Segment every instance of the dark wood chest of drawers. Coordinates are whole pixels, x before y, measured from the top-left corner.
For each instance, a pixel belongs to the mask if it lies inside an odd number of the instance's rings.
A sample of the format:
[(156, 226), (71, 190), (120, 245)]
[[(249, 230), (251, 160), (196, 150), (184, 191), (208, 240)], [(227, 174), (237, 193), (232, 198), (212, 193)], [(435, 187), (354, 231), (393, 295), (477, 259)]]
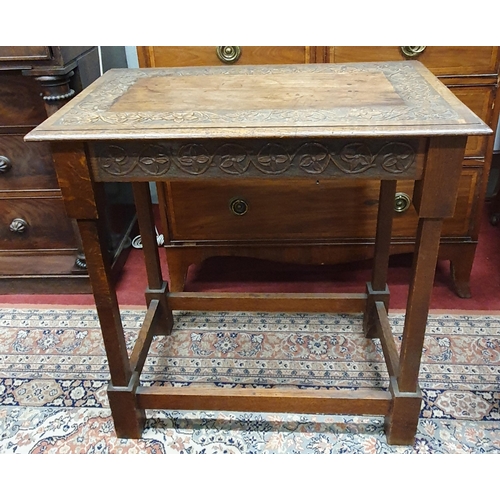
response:
[[(161, 184), (158, 189), (160, 206), (168, 204), (169, 216), (164, 218), (172, 290), (182, 289), (188, 266), (215, 255), (235, 255), (304, 263), (331, 264), (369, 258), (373, 255), (373, 248), (378, 198), (378, 184), (371, 181), (341, 181), (330, 187), (327, 181), (312, 180), (291, 186), (271, 184), (265, 189), (236, 181), (215, 182), (209, 189), (206, 184), (198, 187), (178, 181)], [(458, 98), (495, 130), (498, 122), (499, 99), (498, 92), (500, 55), (498, 47), (458, 47), (138, 47), (140, 66), (147, 67), (229, 64), (338, 63), (416, 59), (423, 63), (451, 89)], [(470, 296), (469, 281), (479, 234), (479, 227), (493, 150), (494, 136), (469, 138), (464, 159), (455, 214), (444, 223), (439, 254), (440, 259), (449, 260), (456, 292), (463, 297)], [(413, 194), (413, 182), (400, 182), (397, 189), (391, 253), (411, 252), (414, 247), (417, 218), (411, 202)], [(360, 156), (359, 161), (369, 161), (368, 157)], [(286, 216), (291, 213), (295, 214), (293, 220)]]
[[(23, 142), (25, 135), (98, 77), (100, 73), (97, 47), (18, 47), (0, 47), (0, 293), (90, 293), (90, 287), (78, 231), (72, 220), (66, 215), (49, 145)], [(107, 187), (109, 252), (116, 272), (122, 267), (129, 241), (128, 234), (135, 218), (130, 191), (127, 185)]]

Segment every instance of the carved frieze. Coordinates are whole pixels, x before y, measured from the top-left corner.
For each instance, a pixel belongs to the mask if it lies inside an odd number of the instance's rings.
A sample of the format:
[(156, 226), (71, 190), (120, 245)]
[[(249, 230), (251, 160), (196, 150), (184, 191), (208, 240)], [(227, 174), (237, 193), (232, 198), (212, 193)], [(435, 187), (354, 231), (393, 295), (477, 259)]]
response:
[(109, 180), (113, 178), (139, 179), (144, 176), (163, 177), (167, 179), (193, 177), (206, 174), (212, 177), (268, 177), (282, 175), (293, 177), (302, 177), (323, 175), (330, 177), (368, 176), (376, 178), (418, 178), (418, 141), (394, 141), (386, 142), (379, 140), (362, 142), (361, 141), (339, 141), (309, 142), (294, 144), (277, 141), (255, 141), (236, 143), (187, 142), (175, 143), (161, 141), (141, 143), (128, 142), (120, 143), (96, 143), (93, 148), (92, 161), (96, 180)]

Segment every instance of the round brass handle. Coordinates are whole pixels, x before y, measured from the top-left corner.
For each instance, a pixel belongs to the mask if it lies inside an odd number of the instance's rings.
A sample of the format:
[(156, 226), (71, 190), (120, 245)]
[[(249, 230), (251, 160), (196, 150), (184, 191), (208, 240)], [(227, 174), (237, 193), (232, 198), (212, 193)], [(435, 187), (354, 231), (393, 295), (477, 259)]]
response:
[(28, 228), (28, 224), (24, 219), (20, 218), (14, 218), (11, 223), (9, 227), (10, 231), (17, 233), (24, 233), (27, 228)]
[(395, 212), (400, 213), (406, 212), (409, 208), (411, 204), (411, 199), (407, 194), (402, 192), (398, 192), (395, 196), (394, 207)]
[(426, 48), (426, 46), (401, 46), (401, 50), (403, 54), (407, 57), (412, 58), (417, 57), (422, 53), (423, 53)]
[(231, 64), (236, 62), (240, 58), (241, 54), (241, 47), (237, 46), (217, 46), (216, 52), (218, 57), (223, 63), (227, 64)]
[(4, 156), (0, 156), (0, 173), (7, 173), (12, 167), (12, 163), (10, 159)]
[(246, 214), (248, 210), (248, 204), (245, 200), (241, 199), (234, 199), (230, 201), (230, 205), (229, 205), (231, 212), (235, 215), (242, 216)]

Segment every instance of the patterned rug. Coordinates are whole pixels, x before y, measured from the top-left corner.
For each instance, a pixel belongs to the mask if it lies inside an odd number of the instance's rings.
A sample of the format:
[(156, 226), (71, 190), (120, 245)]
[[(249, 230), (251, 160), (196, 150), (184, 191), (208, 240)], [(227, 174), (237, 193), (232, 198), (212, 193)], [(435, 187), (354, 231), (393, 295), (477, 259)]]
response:
[[(288, 454), (331, 453), (372, 454), (391, 453), (476, 454), (500, 452), (500, 315), (432, 314), (429, 319), (420, 380), (424, 398), (415, 446), (388, 446), (383, 430), (383, 417), (337, 416), (193, 411), (148, 411), (146, 428), (142, 440), (116, 439), (106, 396), (108, 373), (96, 312), (92, 309), (0, 309), (0, 453), (116, 454), (120, 453), (175, 454), (181, 453)], [(143, 384), (204, 384), (270, 387), (286, 384), (306, 389), (388, 387), (388, 379), (380, 343), (363, 337), (361, 315), (177, 312), (174, 335), (155, 338), (142, 375)], [(129, 309), (121, 312), (130, 350), (144, 317), (144, 311)], [(395, 339), (399, 341), (405, 317), (400, 313), (390, 313)]]

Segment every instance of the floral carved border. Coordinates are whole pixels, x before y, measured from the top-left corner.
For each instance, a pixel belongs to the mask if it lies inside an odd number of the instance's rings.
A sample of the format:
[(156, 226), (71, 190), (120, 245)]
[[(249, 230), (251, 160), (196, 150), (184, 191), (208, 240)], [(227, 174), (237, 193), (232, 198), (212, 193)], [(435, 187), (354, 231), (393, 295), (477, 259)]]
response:
[[(130, 70), (110, 75), (100, 88), (75, 105), (73, 109), (59, 119), (55, 126), (72, 127), (88, 124), (104, 124), (112, 126), (125, 126), (133, 128), (183, 128), (204, 125), (209, 126), (256, 125), (261, 124), (266, 126), (289, 123), (295, 125), (326, 124), (331, 125), (348, 124), (386, 124), (395, 119), (421, 123), (444, 123), (455, 122), (460, 118), (438, 92), (430, 86), (420, 74), (415, 71), (411, 63), (386, 63), (358, 63), (330, 65), (286, 65), (262, 67), (219, 67), (142, 69)], [(301, 110), (295, 109), (282, 110), (276, 109), (264, 109), (257, 111), (234, 111), (222, 110), (209, 112), (197, 110), (183, 111), (162, 111), (118, 112), (112, 111), (112, 104), (124, 94), (141, 79), (166, 76), (200, 76), (218, 74), (259, 74), (268, 75), (288, 73), (349, 74), (357, 76), (374, 71), (378, 71), (385, 75), (406, 105), (393, 107), (367, 106), (342, 107), (318, 110), (310, 109)]]
[(403, 176), (414, 169), (417, 155), (415, 145), (407, 142), (393, 141), (383, 143), (349, 142), (333, 145), (319, 142), (306, 142), (290, 148), (279, 142), (264, 142), (250, 146), (237, 143), (225, 143), (213, 146), (208, 143), (194, 142), (172, 145), (168, 143), (127, 143), (95, 144), (94, 157), (98, 179), (104, 180), (117, 177), (138, 178), (146, 176), (157, 177), (191, 177), (205, 174), (218, 177), (226, 175), (231, 176), (273, 176), (282, 175), (295, 176), (308, 175), (347, 176), (363, 174), (372, 170), (375, 175)]

